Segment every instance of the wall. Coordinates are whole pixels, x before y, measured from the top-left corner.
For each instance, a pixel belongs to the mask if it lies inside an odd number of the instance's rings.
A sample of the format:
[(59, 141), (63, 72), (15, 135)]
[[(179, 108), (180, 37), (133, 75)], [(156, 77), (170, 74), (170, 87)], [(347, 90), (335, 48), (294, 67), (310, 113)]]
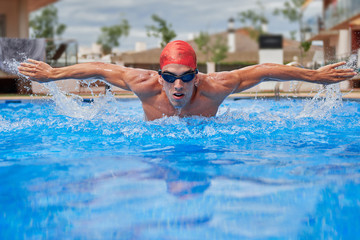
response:
[[(57, 86), (58, 86), (60, 90), (71, 93), (75, 93), (78, 94), (80, 90), (79, 82), (76, 80), (61, 80), (55, 82)], [(31, 83), (32, 93), (36, 95), (38, 94), (43, 95), (49, 94), (49, 90), (42, 84), (37, 82), (32, 81)]]
[(28, 28), (28, 19), (29, 17), (27, 11), (27, 0), (0, 0), (0, 14), (4, 14), (6, 19), (6, 37), (17, 38), (27, 38), (29, 37)]
[[(268, 63), (272, 63), (283, 64), (284, 60), (283, 59), (284, 52), (283, 54), (283, 49), (260, 49), (259, 52), (259, 64)], [(260, 90), (263, 91), (274, 91), (277, 82), (273, 81), (267, 81), (259, 84)]]

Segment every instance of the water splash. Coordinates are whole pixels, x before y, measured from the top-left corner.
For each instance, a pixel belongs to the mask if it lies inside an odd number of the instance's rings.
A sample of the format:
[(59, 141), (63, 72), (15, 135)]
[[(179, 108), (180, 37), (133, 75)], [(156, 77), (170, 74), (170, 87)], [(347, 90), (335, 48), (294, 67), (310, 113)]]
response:
[(337, 68), (340, 69), (348, 69), (346, 68), (356, 69), (357, 71), (358, 67), (358, 62), (357, 64), (358, 59), (358, 55), (356, 54), (351, 54), (349, 58), (346, 62), (347, 63)]
[(84, 103), (84, 98), (78, 95), (69, 93), (61, 90), (59, 88), (54, 82), (53, 82), (43, 84), (49, 90), (49, 94), (56, 105), (56, 109), (59, 114), (65, 115), (70, 117), (79, 118), (87, 120), (93, 119), (102, 115), (109, 113), (116, 114), (117, 108), (112, 103), (116, 102), (114, 95), (107, 91), (105, 95), (96, 96), (92, 92), (92, 99), (94, 100), (89, 103)]
[[(331, 113), (341, 108), (342, 104), (343, 96), (346, 95), (341, 92), (340, 87), (340, 83), (336, 83), (338, 84), (333, 84), (324, 86), (324, 88), (320, 89), (314, 97), (304, 105), (303, 111), (295, 118), (311, 117), (315, 119), (327, 119), (331, 118)], [(338, 69), (346, 69), (350, 68), (353, 69), (357, 69), (357, 64), (358, 54), (352, 54), (343, 66), (338, 67)]]
[(342, 105), (342, 97), (343, 95), (340, 90), (340, 84), (333, 84), (326, 86), (322, 89), (310, 100), (305, 104), (303, 109), (298, 116), (296, 116), (297, 120), (299, 118), (310, 117), (316, 119), (327, 119), (331, 118), (331, 114), (334, 110), (339, 109)]
[[(63, 91), (57, 86), (55, 82), (43, 83), (42, 86), (49, 91), (48, 95), (54, 102), (58, 113), (66, 116), (88, 120), (96, 117), (107, 112), (116, 112), (116, 107), (115, 109), (111, 103), (116, 101), (115, 97), (108, 91), (103, 95), (96, 95), (89, 86), (100, 79), (88, 79), (83, 81), (90, 91), (91, 95), (94, 100), (89, 104), (84, 104), (84, 100), (81, 96)], [(12, 59), (9, 61), (4, 61), (2, 66), (5, 66), (5, 71), (11, 74), (19, 76), (21, 80), (26, 81), (30, 81), (28, 76), (22, 74), (17, 70), (21, 62), (25, 62), (29, 58), (23, 53), (19, 53), (20, 58), (21, 60)]]
[(29, 80), (29, 77), (22, 74), (18, 71), (18, 67), (20, 66), (20, 63), (25, 62), (29, 58), (24, 54), (26, 53), (19, 53), (19, 55), (20, 61), (17, 60), (13, 58), (14, 59), (3, 61), (2, 63), (3, 69), (2, 70), (8, 73), (19, 76), (22, 80)]
[[(119, 113), (116, 100), (113, 94), (108, 91), (103, 95), (97, 96), (89, 86), (100, 79), (88, 79), (83, 81), (88, 87), (91, 93), (92, 102), (84, 104), (84, 100), (81, 96), (63, 91), (53, 82), (42, 84), (48, 91), (55, 104), (56, 111), (61, 115), (87, 120), (98, 118), (102, 118), (108, 121), (119, 121), (118, 114)], [(281, 112), (264, 112), (262, 116), (263, 120), (268, 121), (273, 121), (280, 123), (289, 118), (294, 118), (299, 119), (303, 118), (328, 119), (333, 111), (342, 107), (342, 95), (339, 84), (332, 84), (320, 89), (316, 95), (311, 99), (306, 101), (301, 112), (297, 114), (291, 113), (284, 114)], [(232, 109), (221, 107), (217, 116), (222, 116), (215, 119), (216, 122), (228, 123), (238, 119), (248, 120), (252, 118), (254, 111), (247, 112), (245, 111), (232, 111)], [(19, 61), (13, 60), (4, 62), (8, 72), (18, 75), (22, 79), (30, 79), (18, 72)], [(357, 62), (357, 55), (353, 54), (349, 58), (345, 65), (339, 68), (356, 68)], [(27, 57), (21, 53), (21, 60), (26, 61)], [(175, 118), (171, 118), (171, 121), (176, 121)]]

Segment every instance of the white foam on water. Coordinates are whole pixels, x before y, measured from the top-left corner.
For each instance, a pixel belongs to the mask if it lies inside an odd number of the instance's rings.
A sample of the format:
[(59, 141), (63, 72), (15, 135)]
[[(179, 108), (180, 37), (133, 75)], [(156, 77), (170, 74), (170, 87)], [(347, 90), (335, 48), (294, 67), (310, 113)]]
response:
[(6, 131), (8, 130), (11, 123), (9, 123), (11, 122), (5, 119), (1, 116), (0, 117), (0, 132)]
[(84, 100), (81, 96), (74, 94), (68, 93), (59, 89), (55, 82), (50, 82), (43, 85), (48, 89), (52, 99), (56, 105), (56, 109), (59, 114), (65, 115), (70, 117), (79, 118), (87, 120), (93, 119), (102, 115), (109, 112), (115, 113), (116, 109), (109, 103), (117, 101), (109, 91), (104, 95), (95, 96), (94, 93), (92, 95), (93, 101), (87, 104), (84, 104)]
[(34, 126), (34, 125), (45, 124), (43, 118), (42, 120), (36, 119), (38, 120), (32, 120), (27, 118), (21, 119), (15, 120), (17, 121), (11, 120), (9, 120), (1, 116), (0, 117), (0, 132), (7, 132), (23, 130), (24, 129), (28, 129)]

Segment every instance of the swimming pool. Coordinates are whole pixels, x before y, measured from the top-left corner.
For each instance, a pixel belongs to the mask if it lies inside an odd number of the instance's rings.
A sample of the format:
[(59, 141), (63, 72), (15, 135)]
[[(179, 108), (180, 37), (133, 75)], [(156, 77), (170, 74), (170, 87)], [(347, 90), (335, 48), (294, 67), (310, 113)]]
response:
[(67, 98), (61, 94), (55, 94), (53, 100), (16, 103), (0, 103), (0, 239), (236, 239), (243, 238), (256, 239), (309, 238), (318, 239), (341, 238), (345, 239), (360, 236), (360, 103), (352, 101), (342, 101), (335, 97), (308, 99), (286, 99), (279, 101), (271, 99), (260, 99), (226, 100), (222, 106), (217, 117), (208, 119), (199, 117), (180, 119), (176, 117), (163, 118), (152, 122), (144, 122), (140, 103), (136, 100), (117, 100), (110, 96), (98, 99), (90, 103), (74, 98)]

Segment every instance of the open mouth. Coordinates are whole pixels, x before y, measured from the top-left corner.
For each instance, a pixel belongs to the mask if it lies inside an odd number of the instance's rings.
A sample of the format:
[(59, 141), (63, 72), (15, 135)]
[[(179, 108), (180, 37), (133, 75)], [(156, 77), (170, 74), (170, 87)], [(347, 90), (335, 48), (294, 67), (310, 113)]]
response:
[(174, 93), (173, 96), (177, 99), (179, 99), (183, 97), (185, 95), (181, 93)]

